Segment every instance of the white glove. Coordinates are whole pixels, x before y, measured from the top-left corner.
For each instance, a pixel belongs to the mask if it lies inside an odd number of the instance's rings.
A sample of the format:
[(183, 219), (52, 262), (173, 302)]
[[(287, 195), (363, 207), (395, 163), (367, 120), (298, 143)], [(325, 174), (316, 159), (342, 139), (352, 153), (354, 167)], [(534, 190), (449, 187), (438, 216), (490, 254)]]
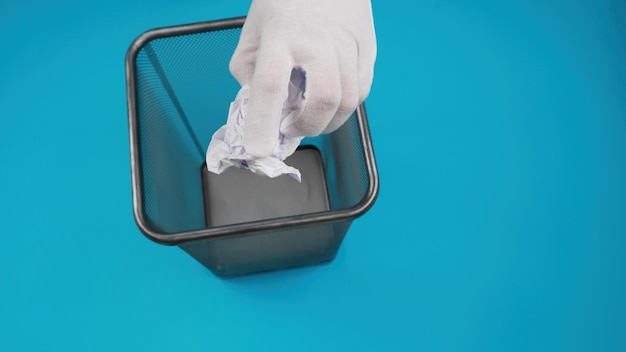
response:
[[(236, 49), (230, 63), (230, 71), (242, 86), (250, 86), (249, 110), (244, 130), (244, 147), (247, 153), (256, 157), (267, 157), (274, 149), (280, 132), (290, 136), (313, 136), (334, 131), (342, 125), (356, 108), (368, 95), (372, 84), (376, 50), (376, 41), (370, 0), (253, 0)], [(281, 112), (288, 94), (288, 86), (293, 68), (304, 70), (306, 81), (304, 102), (294, 118), (281, 122)]]

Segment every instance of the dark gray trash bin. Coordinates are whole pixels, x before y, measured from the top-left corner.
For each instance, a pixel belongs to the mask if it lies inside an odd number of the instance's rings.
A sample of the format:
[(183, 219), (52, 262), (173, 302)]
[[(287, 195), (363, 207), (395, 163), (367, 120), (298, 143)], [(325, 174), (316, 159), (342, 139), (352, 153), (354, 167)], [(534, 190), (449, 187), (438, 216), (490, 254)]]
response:
[(225, 123), (230, 105), (240, 87), (228, 72), (228, 63), (237, 43), (244, 17), (151, 30), (139, 36), (129, 48), (126, 58), (126, 73), (134, 217), (139, 228), (149, 239), (162, 244), (179, 246), (218, 276), (225, 277), (327, 262), (334, 258), (352, 221), (372, 207), (378, 192), (378, 178), (364, 105), (360, 106), (344, 125), (333, 133), (303, 140), (299, 149), (286, 162), (300, 169), (303, 179), (302, 185), (287, 176), (271, 179), (233, 168), (221, 175), (209, 174), (204, 165), (205, 152), (213, 133)]

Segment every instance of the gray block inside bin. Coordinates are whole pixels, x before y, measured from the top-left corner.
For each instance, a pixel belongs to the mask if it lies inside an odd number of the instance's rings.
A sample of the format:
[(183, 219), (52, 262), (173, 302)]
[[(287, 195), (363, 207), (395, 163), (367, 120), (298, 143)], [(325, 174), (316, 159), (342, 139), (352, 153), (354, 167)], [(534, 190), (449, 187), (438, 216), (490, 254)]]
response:
[(204, 166), (202, 170), (203, 190), (205, 205), (205, 219), (207, 227), (219, 226), (325, 211), (330, 210), (322, 161), (318, 150), (314, 148), (301, 148), (285, 160), (287, 164), (296, 168), (301, 172), (302, 178), (301, 183), (286, 174), (276, 178), (262, 177), (247, 170), (232, 167), (219, 175), (209, 172)]
[[(229, 170), (230, 177), (208, 174), (203, 167), (205, 151), (213, 132), (225, 123), (229, 105), (240, 87), (228, 71), (228, 63), (237, 43), (245, 17), (151, 30), (138, 37), (128, 50), (126, 60), (128, 109), (134, 217), (139, 228), (149, 239), (162, 244), (179, 246), (218, 276), (227, 277), (325, 262), (334, 258), (352, 221), (366, 212), (373, 204), (378, 192), (378, 178), (364, 104), (360, 106), (342, 127), (333, 133), (303, 140), (301, 147), (292, 157), (292, 163), (303, 172), (303, 185), (289, 178), (271, 180), (242, 170)], [(237, 199), (244, 192), (256, 194), (243, 208)]]

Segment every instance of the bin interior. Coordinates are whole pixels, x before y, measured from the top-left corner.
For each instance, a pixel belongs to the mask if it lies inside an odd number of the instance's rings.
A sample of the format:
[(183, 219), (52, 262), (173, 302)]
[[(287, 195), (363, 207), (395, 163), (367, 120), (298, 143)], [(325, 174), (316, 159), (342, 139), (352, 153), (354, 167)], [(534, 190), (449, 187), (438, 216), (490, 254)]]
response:
[(288, 164), (299, 169), (302, 175), (302, 183), (287, 175), (283, 175), (276, 178), (263, 177), (243, 169), (231, 168), (219, 175), (209, 172), (203, 164), (202, 170), (203, 190), (205, 205), (205, 217), (207, 227), (218, 226), (311, 213), (329, 210), (329, 205), (323, 165), (319, 151), (311, 146), (299, 149), (286, 160)]
[[(135, 60), (135, 70), (140, 159), (138, 164), (143, 192), (142, 209), (150, 227), (156, 232), (173, 234), (243, 221), (259, 220), (265, 216), (285, 216), (300, 213), (337, 210), (354, 206), (365, 196), (368, 185), (368, 175), (364, 157), (358, 120), (356, 113), (339, 129), (333, 133), (303, 140), (299, 151), (293, 157), (292, 163), (305, 162), (300, 166), (305, 183), (282, 193), (283, 204), (292, 206), (266, 213), (249, 211), (234, 217), (225, 215), (227, 208), (217, 202), (237, 186), (233, 183), (220, 184), (216, 177), (201, 173), (206, 150), (213, 133), (226, 122), (229, 106), (240, 87), (228, 71), (228, 63), (239, 39), (240, 27), (154, 39), (146, 43), (139, 51)], [(247, 180), (261, 185), (268, 180), (259, 175), (244, 175)], [(305, 186), (318, 195), (304, 197)], [(286, 176), (278, 182), (290, 183), (291, 179)], [(214, 198), (215, 189), (220, 189), (220, 195)], [(268, 191), (281, 188), (263, 187)], [(237, 174), (249, 171), (237, 170)]]

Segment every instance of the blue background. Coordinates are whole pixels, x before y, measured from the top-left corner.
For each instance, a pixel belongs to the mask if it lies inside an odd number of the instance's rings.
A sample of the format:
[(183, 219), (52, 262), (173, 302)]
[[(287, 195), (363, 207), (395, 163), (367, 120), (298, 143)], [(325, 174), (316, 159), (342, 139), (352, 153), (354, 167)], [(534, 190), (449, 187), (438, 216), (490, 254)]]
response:
[(158, 245), (139, 234), (132, 216), (124, 67), (124, 55), (133, 38), (150, 28), (245, 15), (248, 1), (142, 1), (1, 1), (0, 8), (0, 351), (67, 351), (346, 350), (479, 351), (626, 351), (626, 3), (622, 0), (510, 0), (374, 1), (379, 51), (374, 86), (367, 104), (381, 180), (380, 195), (372, 210), (353, 224), (336, 260), (332, 264), (221, 281), (180, 249)]

